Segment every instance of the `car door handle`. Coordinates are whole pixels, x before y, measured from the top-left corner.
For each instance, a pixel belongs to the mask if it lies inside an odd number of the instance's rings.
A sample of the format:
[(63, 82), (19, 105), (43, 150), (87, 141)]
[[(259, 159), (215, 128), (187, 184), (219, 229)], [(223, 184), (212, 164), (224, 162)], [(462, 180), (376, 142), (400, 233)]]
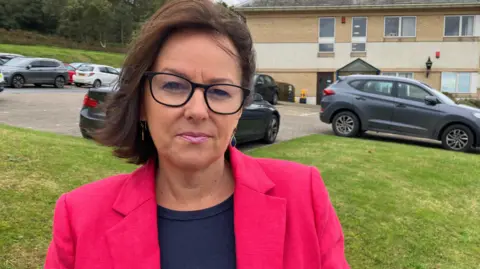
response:
[(367, 99), (363, 97), (356, 97), (357, 100), (360, 100), (365, 101)]
[(396, 107), (402, 108), (406, 108), (407, 106), (404, 104), (397, 104)]

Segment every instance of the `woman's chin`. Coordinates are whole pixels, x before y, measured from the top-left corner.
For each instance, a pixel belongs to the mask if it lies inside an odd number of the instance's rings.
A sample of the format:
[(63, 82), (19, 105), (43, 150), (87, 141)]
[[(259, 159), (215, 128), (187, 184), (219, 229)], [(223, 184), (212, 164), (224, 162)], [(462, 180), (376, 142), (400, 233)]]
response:
[(192, 170), (190, 169), (198, 170), (207, 167), (217, 160), (222, 154), (218, 153), (210, 147), (205, 147), (202, 146), (198, 147), (182, 147), (182, 149), (177, 150), (173, 151), (171, 156), (172, 160), (177, 166), (181, 167), (185, 167), (185, 169)]

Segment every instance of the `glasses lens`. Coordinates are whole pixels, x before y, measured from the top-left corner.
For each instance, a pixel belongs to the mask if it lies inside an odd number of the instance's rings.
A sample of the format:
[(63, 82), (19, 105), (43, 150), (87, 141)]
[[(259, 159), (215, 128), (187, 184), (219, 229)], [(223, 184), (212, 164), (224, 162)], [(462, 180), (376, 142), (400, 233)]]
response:
[(213, 111), (219, 113), (231, 113), (235, 112), (239, 109), (242, 104), (243, 98), (243, 92), (242, 88), (236, 86), (230, 85), (214, 85), (207, 90), (206, 95), (208, 104)]
[(188, 81), (179, 77), (173, 75), (163, 74), (156, 74), (152, 79), (151, 88), (153, 97), (158, 101), (165, 104), (170, 105), (180, 105), (184, 103), (188, 98), (192, 90), (191, 85)]

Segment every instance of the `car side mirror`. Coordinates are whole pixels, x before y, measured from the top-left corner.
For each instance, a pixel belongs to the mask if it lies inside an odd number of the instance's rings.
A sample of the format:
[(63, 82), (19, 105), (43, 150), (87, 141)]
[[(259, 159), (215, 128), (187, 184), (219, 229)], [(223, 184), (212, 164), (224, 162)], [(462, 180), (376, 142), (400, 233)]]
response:
[(428, 95), (426, 96), (425, 97), (425, 102), (427, 105), (431, 105), (433, 106), (439, 103), (438, 99), (437, 98), (437, 97), (429, 95)]
[(256, 93), (254, 95), (254, 101), (256, 102), (260, 102), (264, 100), (262, 96), (260, 94)]
[(29, 65), (25, 67), (27, 68), (25, 69), (30, 70), (32, 66), (30, 65)]

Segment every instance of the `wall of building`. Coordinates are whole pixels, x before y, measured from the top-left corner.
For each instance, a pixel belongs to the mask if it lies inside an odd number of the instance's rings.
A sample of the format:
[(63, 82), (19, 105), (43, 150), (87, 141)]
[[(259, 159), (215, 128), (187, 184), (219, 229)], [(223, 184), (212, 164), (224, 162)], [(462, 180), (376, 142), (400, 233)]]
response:
[[(366, 44), (367, 50), (366, 57), (361, 58), (378, 69), (385, 70), (395, 69), (398, 70), (421, 71), (425, 69), (425, 63), (430, 56), (433, 63), (433, 69), (464, 71), (478, 71), (480, 52), (478, 42), (372, 42)], [(357, 58), (351, 56), (351, 43), (339, 43), (335, 44), (335, 51), (333, 57), (318, 57), (318, 43), (255, 43), (255, 48), (257, 55), (257, 65), (259, 69), (300, 69), (320, 72), (321, 71), (334, 71), (344, 66)], [(435, 58), (435, 51), (441, 51), (441, 56), (439, 60)]]
[[(309, 13), (288, 13), (246, 14), (248, 26), (256, 43), (286, 43), (309, 42), (317, 42), (319, 30), (319, 17), (336, 17), (335, 40), (338, 43), (346, 43), (351, 42), (352, 26), (352, 17), (368, 17), (367, 38), (367, 42), (388, 42), (393, 39), (384, 37), (384, 16), (416, 16), (417, 30), (416, 37), (404, 39), (403, 42), (436, 42), (444, 40), (444, 15), (480, 15), (480, 8), (467, 10), (452, 9), (433, 11), (393, 11), (383, 10), (374, 12), (370, 11), (360, 12), (336, 11)], [(343, 16), (346, 20), (344, 24), (340, 23)]]

